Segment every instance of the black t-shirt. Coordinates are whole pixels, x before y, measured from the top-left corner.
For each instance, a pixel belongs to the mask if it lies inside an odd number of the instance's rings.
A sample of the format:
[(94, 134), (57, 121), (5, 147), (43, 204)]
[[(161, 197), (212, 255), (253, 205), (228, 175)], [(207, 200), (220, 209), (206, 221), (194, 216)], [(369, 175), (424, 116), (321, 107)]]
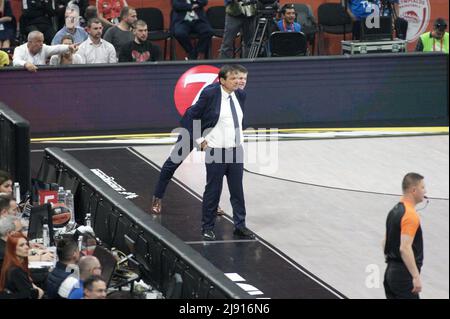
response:
[(157, 61), (161, 60), (161, 51), (158, 45), (152, 44), (149, 40), (139, 44), (133, 40), (122, 47), (119, 56), (119, 62), (140, 62)]

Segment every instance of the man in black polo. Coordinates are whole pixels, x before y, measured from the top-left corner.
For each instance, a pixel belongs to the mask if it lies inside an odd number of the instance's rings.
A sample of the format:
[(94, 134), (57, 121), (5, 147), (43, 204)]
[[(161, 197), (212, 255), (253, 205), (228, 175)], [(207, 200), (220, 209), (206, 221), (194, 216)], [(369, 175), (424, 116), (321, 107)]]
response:
[(416, 205), (424, 200), (426, 191), (423, 179), (424, 177), (416, 173), (407, 173), (403, 179), (402, 185), (403, 195), (398, 204), (389, 212), (386, 223), (386, 235), (384, 247), (384, 252), (387, 264), (384, 281), (384, 286), (387, 299), (419, 299), (419, 294), (422, 289), (422, 285), (420, 277), (420, 272), (423, 262), (423, 245), (422, 232), (420, 224), (420, 217), (415, 208)]

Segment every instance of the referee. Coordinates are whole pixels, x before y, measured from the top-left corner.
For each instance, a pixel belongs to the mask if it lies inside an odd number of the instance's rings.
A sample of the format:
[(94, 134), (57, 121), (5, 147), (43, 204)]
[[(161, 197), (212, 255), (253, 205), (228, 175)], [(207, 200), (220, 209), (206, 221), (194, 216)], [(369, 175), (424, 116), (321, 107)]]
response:
[(403, 179), (402, 186), (403, 194), (399, 203), (394, 206), (388, 215), (386, 223), (386, 236), (384, 246), (384, 252), (387, 264), (384, 280), (384, 286), (387, 299), (419, 299), (419, 294), (422, 289), (422, 285), (420, 277), (420, 272), (423, 262), (423, 245), (422, 232), (420, 224), (420, 218), (415, 208), (416, 205), (424, 200), (426, 192), (424, 182), (424, 177), (416, 173), (407, 173)]

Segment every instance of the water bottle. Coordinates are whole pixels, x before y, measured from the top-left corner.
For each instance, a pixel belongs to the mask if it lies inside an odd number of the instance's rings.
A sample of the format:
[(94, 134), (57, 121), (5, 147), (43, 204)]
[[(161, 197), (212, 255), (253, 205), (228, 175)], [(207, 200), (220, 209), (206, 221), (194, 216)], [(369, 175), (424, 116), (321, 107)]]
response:
[(44, 224), (43, 227), (43, 246), (45, 247), (49, 247), (50, 243), (49, 227), (48, 224)]
[(87, 213), (85, 219), (85, 225), (92, 228), (91, 223), (91, 214), (89, 213)]
[(14, 185), (14, 190), (13, 188), (14, 195), (15, 201), (16, 199), (17, 204), (19, 204), (21, 200), (20, 195), (20, 186), (18, 182), (15, 182)]
[(65, 203), (65, 198), (66, 194), (63, 187), (61, 185), (58, 189), (57, 197), (58, 203), (66, 204)]
[(74, 197), (70, 190), (67, 190), (65, 194), (65, 204), (66, 208), (70, 211), (71, 217), (70, 221), (71, 223), (75, 223), (74, 204)]

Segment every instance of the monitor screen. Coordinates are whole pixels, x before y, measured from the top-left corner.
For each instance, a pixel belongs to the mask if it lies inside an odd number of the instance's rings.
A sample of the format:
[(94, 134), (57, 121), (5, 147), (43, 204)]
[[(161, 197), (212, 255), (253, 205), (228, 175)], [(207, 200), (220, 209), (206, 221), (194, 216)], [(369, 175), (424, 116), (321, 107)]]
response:
[(29, 241), (38, 238), (42, 238), (43, 232), (43, 225), (48, 223), (49, 228), (50, 246), (54, 246), (54, 235), (53, 226), (51, 204), (47, 203), (42, 205), (31, 207), (30, 214), (29, 224), (27, 236)]
[(102, 267), (102, 276), (106, 284), (108, 288), (109, 286), (112, 278), (116, 267), (117, 261), (116, 259), (110, 251), (105, 248), (97, 245), (93, 253), (93, 256), (97, 257)]
[(368, 26), (365, 19), (361, 20), (361, 41), (373, 41), (392, 40), (392, 24), (391, 17), (386, 16), (381, 16), (379, 17), (375, 17), (375, 19), (379, 18), (379, 26), (377, 27), (370, 25)]

